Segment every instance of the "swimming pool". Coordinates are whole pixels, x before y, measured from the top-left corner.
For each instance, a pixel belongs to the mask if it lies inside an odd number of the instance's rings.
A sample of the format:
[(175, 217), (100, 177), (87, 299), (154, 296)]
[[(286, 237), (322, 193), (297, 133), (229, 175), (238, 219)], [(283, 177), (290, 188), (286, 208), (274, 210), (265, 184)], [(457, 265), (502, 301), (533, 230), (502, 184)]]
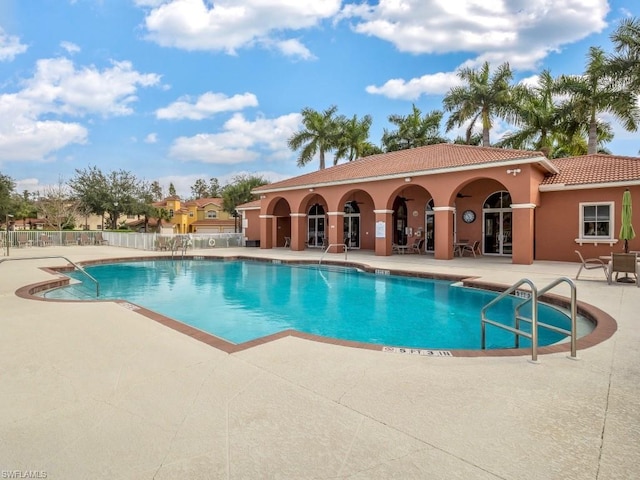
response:
[[(367, 273), (353, 269), (240, 261), (183, 260), (177, 261), (160, 260), (88, 266), (84, 269), (100, 282), (101, 299), (123, 299), (170, 317), (233, 343), (241, 343), (289, 329), (332, 338), (390, 346), (436, 349), (480, 349), (480, 309), (495, 297), (496, 293), (457, 286), (448, 281)], [(95, 299), (94, 285), (81, 283), (45, 292), (44, 297), (63, 299)], [(569, 327), (569, 318), (559, 309), (541, 303), (539, 313), (541, 321), (564, 328)], [(513, 348), (513, 334), (489, 326), (487, 330), (487, 348)], [(499, 303), (491, 312), (491, 318), (512, 325), (513, 308), (522, 298), (510, 297)], [(563, 339), (562, 335), (541, 329), (539, 340), (540, 346), (555, 343)], [(69, 275), (82, 281), (79, 271)], [(528, 340), (523, 338), (520, 346), (529, 346)]]

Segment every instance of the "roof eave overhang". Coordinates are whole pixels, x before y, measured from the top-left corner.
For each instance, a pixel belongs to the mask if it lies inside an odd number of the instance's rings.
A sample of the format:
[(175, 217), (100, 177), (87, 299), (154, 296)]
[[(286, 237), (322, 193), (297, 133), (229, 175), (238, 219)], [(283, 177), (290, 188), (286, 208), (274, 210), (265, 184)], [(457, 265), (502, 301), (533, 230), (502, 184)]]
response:
[(607, 188), (612, 188), (634, 186), (640, 185), (640, 179), (633, 179), (635, 180), (630, 180), (611, 182), (605, 182), (582, 184), (561, 184), (539, 185), (539, 191), (542, 192), (564, 191), (575, 190), (596, 189)]
[(436, 175), (440, 174), (474, 170), (480, 170), (517, 165), (538, 163), (545, 170), (556, 175), (560, 171), (544, 157), (537, 156), (529, 158), (522, 158), (484, 163), (452, 167), (447, 167), (418, 171), (406, 171), (387, 175), (345, 179), (326, 182), (312, 182), (293, 186), (278, 188), (266, 188), (262, 187), (258, 190), (253, 190), (252, 193), (260, 195), (261, 194), (300, 190), (311, 188), (367, 183), (373, 181), (381, 181), (398, 179), (410, 176), (415, 177)]

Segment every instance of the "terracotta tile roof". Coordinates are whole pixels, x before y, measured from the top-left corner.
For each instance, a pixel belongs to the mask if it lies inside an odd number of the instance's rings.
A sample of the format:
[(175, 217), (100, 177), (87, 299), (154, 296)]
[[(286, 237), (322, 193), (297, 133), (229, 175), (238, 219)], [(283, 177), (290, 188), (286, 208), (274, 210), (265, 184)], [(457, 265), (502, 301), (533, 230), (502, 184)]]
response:
[(436, 174), (438, 170), (460, 168), (470, 166), (517, 160), (540, 159), (546, 159), (541, 152), (450, 144), (443, 143), (434, 145), (369, 156), (350, 162), (270, 184), (254, 189), (255, 192), (275, 190), (330, 183), (356, 179), (373, 179), (381, 177), (432, 171)]
[(217, 206), (221, 207), (223, 202), (223, 199), (219, 197), (214, 197), (210, 198), (202, 198), (191, 201), (196, 203), (197, 207), (201, 208), (209, 204), (213, 204)]
[(541, 186), (564, 185), (581, 185), (636, 181), (640, 181), (640, 158), (597, 154), (550, 160), (558, 168), (559, 173), (547, 176), (542, 182)]
[(260, 208), (261, 202), (259, 199), (253, 201), (244, 203), (240, 205), (237, 205), (236, 208), (238, 210), (251, 209)]

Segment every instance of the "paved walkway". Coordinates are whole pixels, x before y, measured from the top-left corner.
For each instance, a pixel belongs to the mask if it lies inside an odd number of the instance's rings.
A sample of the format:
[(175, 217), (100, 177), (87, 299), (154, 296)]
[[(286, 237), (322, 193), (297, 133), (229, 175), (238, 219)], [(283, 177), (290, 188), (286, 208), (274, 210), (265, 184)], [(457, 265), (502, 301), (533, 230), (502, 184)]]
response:
[[(448, 479), (599, 480), (640, 478), (640, 290), (630, 285), (607, 285), (601, 272), (588, 271), (578, 283), (578, 298), (602, 309), (618, 320), (618, 331), (608, 341), (579, 352), (580, 361), (569, 360), (566, 353), (542, 355), (539, 364), (529, 363), (528, 357), (432, 358), (349, 348), (289, 337), (233, 354), (224, 353), (110, 302), (92, 303), (41, 302), (17, 297), (14, 291), (23, 286), (52, 278), (39, 267), (66, 263), (56, 259), (0, 263), (0, 339), (4, 348), (0, 359), (0, 476), (7, 479), (5, 472), (43, 472), (48, 479)], [(574, 276), (578, 264), (539, 261), (530, 266), (513, 265), (501, 259), (465, 258), (443, 261), (416, 255), (377, 257), (364, 252), (350, 252), (349, 259), (373, 266), (478, 276), (487, 281), (510, 284), (526, 276), (543, 285), (561, 275)], [(155, 254), (103, 246), (30, 248), (11, 251), (11, 257), (62, 254), (74, 261)], [(320, 252), (291, 252), (287, 250), (219, 249), (215, 254), (270, 256), (277, 258), (319, 258)]]

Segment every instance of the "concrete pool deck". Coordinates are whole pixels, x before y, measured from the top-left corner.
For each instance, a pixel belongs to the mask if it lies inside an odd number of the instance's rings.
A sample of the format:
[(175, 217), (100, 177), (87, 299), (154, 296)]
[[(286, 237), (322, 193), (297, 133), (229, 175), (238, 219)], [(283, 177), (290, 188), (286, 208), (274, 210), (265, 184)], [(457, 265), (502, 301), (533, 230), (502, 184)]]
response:
[[(112, 302), (75, 303), (34, 301), (16, 296), (16, 289), (52, 278), (40, 267), (65, 265), (61, 258), (0, 263), (0, 338), (5, 349), (0, 357), (0, 472), (40, 472), (50, 479), (187, 479), (320, 478), (378, 479), (625, 479), (640, 478), (640, 290), (633, 285), (608, 285), (602, 272), (586, 271), (578, 282), (578, 297), (615, 317), (619, 330), (608, 340), (578, 352), (579, 361), (568, 360), (566, 352), (539, 356), (540, 364), (531, 364), (528, 355), (512, 357), (425, 357), (351, 348), (287, 337), (229, 355)], [(542, 287), (559, 276), (574, 277), (579, 264), (555, 262), (515, 265), (498, 258), (457, 258), (449, 262), (416, 255), (378, 257), (366, 252), (349, 252), (349, 260), (378, 268), (464, 275), (507, 286), (526, 276)], [(75, 262), (159, 254), (105, 246), (12, 248), (11, 258), (61, 254)], [(319, 259), (320, 252), (292, 252), (284, 249), (262, 250), (252, 248), (204, 250), (192, 254), (239, 255), (285, 259)], [(324, 259), (343, 260), (345, 255), (327, 255)]]

